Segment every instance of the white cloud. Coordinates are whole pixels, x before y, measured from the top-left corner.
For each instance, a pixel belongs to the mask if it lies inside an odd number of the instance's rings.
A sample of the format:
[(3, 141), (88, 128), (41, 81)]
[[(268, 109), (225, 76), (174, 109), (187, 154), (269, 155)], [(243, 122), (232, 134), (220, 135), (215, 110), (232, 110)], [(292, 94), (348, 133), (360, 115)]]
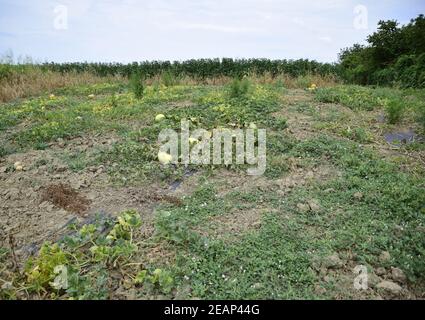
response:
[[(423, 0), (387, 1), (383, 2), (363, 0), (369, 11), (369, 30), (355, 30), (353, 26), (353, 8), (358, 4), (358, 0), (214, 0), (55, 0), (26, 1), (22, 0), (0, 0), (0, 53), (10, 48), (17, 54), (29, 54), (37, 58), (46, 58), (58, 60), (128, 61), (150, 59), (183, 59), (205, 57), (256, 57), (279, 58), (309, 58), (324, 61), (336, 61), (338, 50), (364, 40), (367, 34), (371, 32), (379, 19), (394, 18), (404, 21), (425, 10)], [(57, 31), (53, 27), (53, 9), (58, 3), (69, 7), (69, 29)], [(404, 14), (400, 8), (409, 8), (408, 13)]]
[(332, 42), (332, 38), (328, 36), (322, 36), (318, 37), (319, 40), (327, 43), (331, 43)]
[(203, 30), (211, 31), (215, 31), (227, 33), (249, 33), (258, 31), (258, 29), (252, 28), (247, 28), (221, 25), (207, 24), (198, 23), (200, 24), (193, 23), (195, 24), (185, 24), (177, 25), (180, 27), (184, 29)]

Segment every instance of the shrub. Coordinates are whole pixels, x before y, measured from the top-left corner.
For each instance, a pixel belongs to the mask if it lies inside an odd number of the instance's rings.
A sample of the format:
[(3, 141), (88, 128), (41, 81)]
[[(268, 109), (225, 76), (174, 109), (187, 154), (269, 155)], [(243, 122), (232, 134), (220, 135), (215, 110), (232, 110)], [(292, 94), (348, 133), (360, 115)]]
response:
[(311, 76), (303, 75), (304, 76), (300, 76), (295, 79), (295, 86), (298, 88), (306, 88), (310, 87), (310, 86), (313, 82), (312, 78)]
[(11, 76), (13, 72), (12, 71), (12, 66), (5, 64), (0, 64), (0, 82), (4, 80), (6, 80)]
[(394, 124), (398, 123), (401, 119), (403, 115), (405, 108), (403, 101), (399, 99), (391, 99), (393, 100), (389, 100), (386, 106), (386, 111), (388, 119), (389, 124)]
[(137, 99), (141, 99), (143, 96), (144, 91), (144, 87), (143, 80), (141, 75), (137, 73), (135, 73), (131, 76), (130, 81), (130, 87), (134, 94)]
[(162, 74), (161, 79), (162, 83), (167, 87), (169, 87), (173, 86), (177, 84), (176, 77), (169, 71), (167, 71)]
[(418, 122), (422, 127), (425, 134), (425, 104), (419, 104), (417, 107), (416, 114), (417, 112), (417, 120)]
[(250, 83), (248, 79), (246, 78), (240, 80), (236, 78), (231, 82), (230, 87), (230, 97), (233, 98), (239, 98), (245, 96), (248, 92), (250, 88)]

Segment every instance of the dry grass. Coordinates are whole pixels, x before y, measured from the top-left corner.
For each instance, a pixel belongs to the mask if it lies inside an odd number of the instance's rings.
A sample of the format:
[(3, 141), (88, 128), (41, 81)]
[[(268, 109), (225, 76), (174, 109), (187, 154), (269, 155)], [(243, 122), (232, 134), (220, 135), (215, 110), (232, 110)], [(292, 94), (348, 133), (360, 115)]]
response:
[(309, 74), (304, 76), (294, 77), (288, 76), (290, 75), (283, 74), (274, 79), (274, 82), (281, 81), (286, 88), (291, 89), (304, 89), (308, 87), (313, 83), (320, 87), (331, 87), (336, 85), (340, 82), (335, 75), (327, 75), (325, 76)]
[[(94, 75), (88, 72), (78, 73), (71, 72), (62, 74), (58, 72), (44, 71), (36, 67), (27, 67), (24, 72), (14, 71), (6, 78), (0, 78), (0, 102), (7, 102), (19, 98), (23, 98), (41, 94), (45, 92), (51, 92), (56, 89), (80, 85), (87, 85), (99, 83), (103, 83), (106, 81), (127, 81), (127, 79), (118, 76), (106, 78)], [(309, 87), (313, 83), (320, 87), (325, 87), (334, 86), (339, 81), (333, 76), (308, 75), (304, 76), (294, 77), (285, 74), (274, 77), (270, 74), (258, 75), (253, 74), (248, 76), (251, 82), (261, 84), (273, 84), (280, 82), (284, 87), (289, 89)], [(231, 82), (234, 78), (223, 76), (204, 79), (202, 80), (187, 76), (182, 76), (173, 78), (173, 84), (184, 85), (224, 85)], [(158, 75), (145, 80), (146, 84), (163, 83), (163, 75)]]
[(50, 92), (56, 89), (73, 86), (101, 83), (110, 80), (123, 80), (116, 77), (108, 78), (96, 76), (87, 72), (83, 73), (68, 73), (62, 74), (58, 72), (53, 72), (49, 71), (45, 72), (37, 68), (28, 68), (23, 72), (13, 72), (11, 75), (4, 79), (0, 80), (0, 102), (7, 102), (19, 98), (23, 98), (40, 94), (44, 92)]
[[(309, 74), (309, 75), (294, 77), (287, 74), (279, 75), (275, 77), (268, 73), (261, 75), (251, 74), (246, 77), (253, 83), (262, 84), (275, 84), (280, 81), (285, 88), (292, 89), (304, 89), (308, 87), (313, 83), (320, 87), (331, 87), (341, 82), (335, 76), (331, 75), (324, 76)], [(176, 77), (172, 80), (179, 85), (225, 85), (230, 83), (234, 78), (225, 76), (215, 77), (213, 78), (199, 79), (187, 76), (183, 76), (179, 77)], [(148, 85), (163, 83), (163, 75), (157, 75), (144, 81)]]

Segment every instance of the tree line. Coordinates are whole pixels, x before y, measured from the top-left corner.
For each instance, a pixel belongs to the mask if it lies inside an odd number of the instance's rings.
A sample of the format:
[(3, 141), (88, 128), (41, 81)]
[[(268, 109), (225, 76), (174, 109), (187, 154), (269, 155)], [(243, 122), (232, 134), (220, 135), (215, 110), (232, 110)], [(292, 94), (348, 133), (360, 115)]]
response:
[[(148, 78), (166, 73), (174, 77), (187, 76), (199, 79), (221, 77), (235, 77), (240, 78), (246, 75), (261, 75), (268, 74), (274, 77), (283, 74), (295, 77), (311, 74), (324, 76), (331, 75), (338, 77), (348, 83), (364, 85), (395, 85), (401, 87), (410, 87), (425, 88), (425, 18), (422, 14), (402, 27), (396, 20), (380, 21), (376, 32), (367, 37), (367, 45), (356, 44), (351, 47), (341, 50), (338, 63), (322, 63), (312, 60), (305, 59), (291, 60), (249, 59), (233, 59), (229, 58), (217, 59), (195, 59), (184, 61), (153, 61), (135, 62), (127, 64), (119, 63), (91, 63), (87, 62), (69, 63), (40, 63), (35, 65), (45, 71), (53, 71), (62, 73), (73, 72), (89, 72), (99, 76), (109, 76), (120, 75), (129, 78), (134, 75), (139, 75)], [(17, 72), (25, 72), (27, 66), (35, 66), (32, 63), (24, 63), (16, 65), (3, 61), (0, 65), (0, 81)]]

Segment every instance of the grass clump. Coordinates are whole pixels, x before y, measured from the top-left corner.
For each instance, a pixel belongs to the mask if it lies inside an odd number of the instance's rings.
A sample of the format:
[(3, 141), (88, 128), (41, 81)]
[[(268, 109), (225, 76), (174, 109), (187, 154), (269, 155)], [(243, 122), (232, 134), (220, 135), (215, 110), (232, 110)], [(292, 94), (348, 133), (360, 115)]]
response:
[(173, 73), (169, 71), (165, 71), (167, 72), (162, 73), (161, 77), (161, 81), (163, 85), (167, 87), (171, 87), (177, 84), (177, 80)]
[(418, 104), (416, 108), (416, 115), (417, 121), (420, 125), (421, 126), (424, 133), (425, 133), (425, 103), (421, 103), (423, 104)]
[(391, 100), (386, 103), (385, 110), (387, 115), (388, 121), (391, 124), (396, 124), (400, 122), (403, 116), (405, 110), (405, 106), (403, 101), (399, 99), (393, 99), (395, 100)]
[(329, 103), (334, 103), (341, 104), (351, 109), (356, 110), (365, 110), (370, 111), (381, 105), (378, 97), (374, 93), (373, 89), (357, 86), (335, 86), (337, 87), (325, 88), (320, 88), (315, 91), (315, 99), (320, 102)]
[(130, 78), (130, 87), (134, 95), (137, 99), (139, 99), (143, 98), (145, 87), (144, 89), (143, 79), (140, 73), (133, 73)]
[(240, 98), (245, 96), (248, 94), (251, 84), (249, 80), (250, 79), (244, 78), (241, 80), (239, 78), (235, 78), (230, 84), (229, 90), (229, 94), (231, 98)]

